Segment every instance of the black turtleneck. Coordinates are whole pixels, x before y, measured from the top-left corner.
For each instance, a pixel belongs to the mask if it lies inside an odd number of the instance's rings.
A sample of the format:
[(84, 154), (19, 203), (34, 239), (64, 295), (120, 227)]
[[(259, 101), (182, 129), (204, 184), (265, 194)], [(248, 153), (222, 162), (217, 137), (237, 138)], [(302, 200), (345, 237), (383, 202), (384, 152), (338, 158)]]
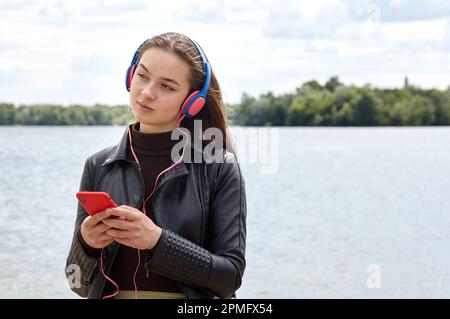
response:
[[(145, 195), (144, 200), (149, 196), (153, 189), (156, 178), (160, 172), (169, 167), (173, 163), (171, 159), (171, 150), (174, 145), (180, 141), (171, 139), (171, 135), (172, 131), (160, 133), (143, 133), (139, 131), (139, 122), (131, 125), (132, 143), (134, 152), (139, 161), (144, 182)], [(138, 259), (137, 250), (120, 244), (120, 246), (110, 273), (110, 277), (119, 285), (120, 290), (134, 290), (133, 277)], [(168, 278), (153, 273), (149, 273), (149, 278), (146, 277), (146, 273), (144, 267), (145, 255), (148, 251), (145, 250), (141, 252), (141, 263), (136, 278), (138, 290), (143, 291), (152, 291), (181, 292), (176, 282)], [(156, 222), (152, 213), (149, 209), (152, 198), (147, 201), (147, 216)], [(130, 148), (128, 148), (128, 155), (131, 160), (135, 161)], [(143, 211), (142, 207), (138, 208)]]

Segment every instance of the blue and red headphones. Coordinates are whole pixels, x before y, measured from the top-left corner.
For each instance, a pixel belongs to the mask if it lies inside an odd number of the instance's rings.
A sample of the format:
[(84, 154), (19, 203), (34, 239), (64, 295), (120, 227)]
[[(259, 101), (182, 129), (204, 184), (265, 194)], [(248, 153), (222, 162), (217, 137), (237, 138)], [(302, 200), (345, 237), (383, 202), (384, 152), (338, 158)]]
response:
[[(203, 52), (200, 47), (196, 42), (191, 39), (188, 39), (193, 43), (200, 55), (202, 62), (205, 75), (205, 80), (202, 87), (200, 91), (195, 91), (188, 96), (184, 101), (182, 105), (181, 109), (185, 116), (189, 118), (194, 116), (200, 112), (204, 106), (206, 102), (206, 95), (209, 88), (210, 83), (211, 79), (211, 73), (210, 66)], [(138, 63), (137, 59), (143, 46), (147, 43), (148, 39), (139, 46), (134, 55), (130, 65), (127, 70), (126, 75), (126, 82), (125, 82), (127, 91), (130, 91), (131, 82)]]

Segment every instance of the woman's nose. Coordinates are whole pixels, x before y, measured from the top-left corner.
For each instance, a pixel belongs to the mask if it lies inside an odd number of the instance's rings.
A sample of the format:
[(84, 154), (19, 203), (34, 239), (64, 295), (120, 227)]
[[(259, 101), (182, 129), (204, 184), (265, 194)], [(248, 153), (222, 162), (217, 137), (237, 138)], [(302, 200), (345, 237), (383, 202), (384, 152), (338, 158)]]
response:
[(141, 92), (141, 95), (145, 98), (151, 100), (155, 99), (156, 95), (154, 93), (154, 88), (153, 84), (150, 83), (144, 87)]

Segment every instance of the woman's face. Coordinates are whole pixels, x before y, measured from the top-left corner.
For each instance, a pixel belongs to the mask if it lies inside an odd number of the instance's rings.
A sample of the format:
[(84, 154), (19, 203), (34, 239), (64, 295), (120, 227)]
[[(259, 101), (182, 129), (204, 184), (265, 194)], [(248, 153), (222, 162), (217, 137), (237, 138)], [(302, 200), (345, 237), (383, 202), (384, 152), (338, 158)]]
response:
[(189, 77), (190, 79), (190, 68), (188, 64), (176, 55), (159, 48), (150, 48), (144, 52), (137, 66), (131, 83), (130, 92), (130, 104), (137, 121), (140, 122), (140, 131), (144, 133), (150, 133), (167, 132), (176, 128), (178, 119), (182, 113), (180, 109), (183, 102), (190, 90)]

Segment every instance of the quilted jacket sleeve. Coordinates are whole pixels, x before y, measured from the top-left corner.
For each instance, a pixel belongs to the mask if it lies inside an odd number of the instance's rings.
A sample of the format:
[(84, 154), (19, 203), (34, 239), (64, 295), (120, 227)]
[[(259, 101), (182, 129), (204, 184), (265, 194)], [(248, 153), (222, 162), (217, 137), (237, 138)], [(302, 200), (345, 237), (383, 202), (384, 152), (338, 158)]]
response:
[[(95, 273), (98, 268), (98, 263), (101, 249), (97, 252), (85, 249), (79, 237), (79, 233), (81, 225), (84, 220), (88, 215), (82, 206), (78, 202), (77, 213), (71, 247), (66, 262), (66, 275), (70, 288), (81, 297), (87, 297), (91, 283)], [(79, 189), (81, 191), (93, 191), (93, 185), (90, 174), (89, 165), (89, 157), (85, 163)]]
[(153, 254), (148, 254), (145, 266), (148, 270), (184, 283), (208, 289), (216, 296), (223, 298), (230, 298), (241, 285), (242, 279), (246, 264), (245, 257), (246, 235), (246, 202), (244, 181), (238, 164), (233, 154), (230, 162), (221, 163), (219, 167), (214, 190), (211, 199), (205, 248), (201, 247), (169, 230), (164, 229), (161, 237), (154, 249)]

